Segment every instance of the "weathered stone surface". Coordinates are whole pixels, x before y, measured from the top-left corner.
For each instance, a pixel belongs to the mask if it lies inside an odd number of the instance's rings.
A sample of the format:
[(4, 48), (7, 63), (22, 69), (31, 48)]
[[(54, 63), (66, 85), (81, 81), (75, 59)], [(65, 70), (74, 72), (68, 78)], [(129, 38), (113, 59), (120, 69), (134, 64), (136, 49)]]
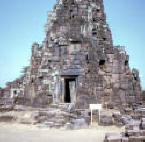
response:
[(85, 119), (81, 118), (83, 119), (76, 119), (75, 122), (74, 122), (72, 127), (74, 130), (79, 129), (84, 129), (88, 128), (88, 124), (86, 123)]
[(11, 122), (15, 120), (15, 118), (13, 116), (9, 115), (5, 115), (1, 114), (0, 117), (0, 122)]
[(112, 114), (113, 113), (108, 111), (104, 111), (100, 113), (100, 118), (99, 125), (110, 126), (108, 125), (113, 125), (114, 124), (114, 120)]
[(143, 142), (145, 139), (145, 137), (130, 137), (129, 140), (129, 142)]
[(7, 84), (7, 89), (4, 89), (2, 94), (6, 94), (12, 98), (14, 104), (22, 104), (31, 105), (35, 107), (46, 107), (53, 103), (75, 103), (77, 108), (88, 108), (88, 105), (92, 103), (108, 103), (108, 105), (111, 101), (113, 106), (119, 106), (124, 104), (140, 102), (141, 91), (139, 73), (136, 69), (130, 70), (128, 62), (129, 62), (129, 57), (126, 53), (124, 47), (120, 46), (113, 46), (111, 32), (106, 22), (106, 17), (104, 12), (104, 8), (102, 0), (92, 1), (88, 1), (84, 0), (82, 1), (70, 0), (67, 1), (63, 0), (60, 4), (59, 0), (52, 11), (48, 13), (48, 20), (46, 26), (45, 25), (46, 36), (42, 44), (34, 43), (32, 46), (31, 66), (24, 68), (24, 76), (14, 81)]
[(142, 99), (144, 103), (145, 101), (145, 90), (143, 90), (142, 93)]
[(113, 117), (113, 121), (114, 120), (113, 124), (116, 125), (120, 126), (124, 124), (121, 113), (118, 111), (113, 111), (113, 115), (112, 113)]
[(113, 118), (109, 116), (107, 117), (108, 116), (103, 116), (102, 118), (101, 116), (100, 123), (98, 124), (106, 126), (113, 125)]
[[(132, 115), (134, 118), (139, 119), (145, 116), (145, 109), (136, 109), (134, 105), (140, 105), (143, 99), (140, 82), (139, 71), (136, 69), (130, 69), (129, 64), (129, 57), (126, 52), (124, 47), (120, 46), (113, 46), (111, 31), (106, 21), (106, 15), (104, 12), (103, 0), (61, 0), (56, 3), (52, 12), (48, 12), (48, 19), (45, 28), (46, 35), (45, 38), (41, 44), (33, 43), (32, 48), (32, 54), (30, 64), (30, 66), (24, 68), (24, 75), (12, 82), (8, 82), (5, 89), (0, 88), (0, 111), (8, 111), (12, 110), (24, 111), (31, 108), (30, 107), (37, 108), (37, 111), (30, 117), (30, 121), (26, 118), (19, 118), (19, 122), (28, 123), (35, 121), (49, 126), (60, 127), (66, 124), (74, 128), (82, 128), (87, 127), (87, 123), (90, 121), (89, 108), (89, 104), (102, 104), (106, 109), (119, 109), (126, 115)], [(122, 118), (121, 115), (111, 111), (111, 115), (109, 112), (102, 114), (101, 112), (100, 121), (100, 125), (110, 125), (114, 124), (119, 125), (129, 123), (129, 118)], [(144, 130), (144, 122), (141, 123)], [(47, 109), (45, 110), (40, 110), (39, 108)]]
[(126, 137), (122, 137), (122, 142), (129, 142), (129, 139)]
[[(141, 121), (139, 120), (134, 120), (130, 121), (130, 123), (126, 125), (126, 129), (125, 133), (121, 133), (118, 137), (118, 135), (114, 134), (106, 134), (104, 142), (109, 142), (109, 141), (113, 142), (116, 141), (121, 140), (121, 142), (144, 142), (145, 140), (145, 130), (143, 130), (142, 123), (144, 122), (144, 118), (143, 117)], [(117, 138), (115, 137), (117, 136)]]
[(122, 138), (121, 134), (113, 133), (108, 133), (105, 135), (105, 138), (104, 142), (122, 142)]

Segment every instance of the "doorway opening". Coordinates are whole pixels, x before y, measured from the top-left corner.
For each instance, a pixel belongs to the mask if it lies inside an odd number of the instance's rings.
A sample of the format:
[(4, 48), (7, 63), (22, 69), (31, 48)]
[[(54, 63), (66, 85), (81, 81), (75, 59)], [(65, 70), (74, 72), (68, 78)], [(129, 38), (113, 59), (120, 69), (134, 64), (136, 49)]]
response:
[(64, 103), (70, 103), (74, 100), (72, 100), (75, 95), (76, 89), (76, 78), (65, 78), (65, 82), (64, 86), (65, 84), (64, 97)]

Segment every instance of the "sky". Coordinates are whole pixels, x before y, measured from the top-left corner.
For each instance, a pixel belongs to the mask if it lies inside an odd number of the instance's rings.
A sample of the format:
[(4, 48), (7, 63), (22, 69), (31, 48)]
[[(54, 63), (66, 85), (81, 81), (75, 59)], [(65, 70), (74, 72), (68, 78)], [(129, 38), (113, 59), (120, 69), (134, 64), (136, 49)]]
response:
[[(45, 37), (44, 26), (46, 24), (47, 16), (47, 12), (53, 9), (53, 6), (56, 2), (56, 0), (0, 0), (0, 87), (5, 87), (5, 82), (12, 81), (19, 77), (23, 68), (24, 67), (30, 65), (31, 51), (31, 45), (35, 42), (41, 43)], [(105, 12), (107, 16), (107, 21), (111, 28), (114, 45), (120, 45), (125, 46), (127, 52), (130, 56), (130, 60), (129, 63), (131, 68), (135, 68), (139, 69), (142, 84), (142, 88), (145, 89), (145, 70), (144, 72), (145, 66), (145, 0), (104, 0)]]

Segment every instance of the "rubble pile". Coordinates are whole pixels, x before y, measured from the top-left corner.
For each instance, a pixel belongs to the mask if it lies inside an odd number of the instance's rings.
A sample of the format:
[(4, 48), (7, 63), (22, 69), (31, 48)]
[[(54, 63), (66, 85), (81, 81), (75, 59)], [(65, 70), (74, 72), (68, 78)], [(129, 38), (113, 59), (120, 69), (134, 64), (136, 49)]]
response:
[(128, 125), (127, 123), (125, 133), (118, 134), (112, 133), (110, 133), (106, 134), (104, 142), (144, 142), (145, 140), (145, 118), (142, 118), (141, 121), (137, 120), (132, 120)]
[(43, 127), (54, 128), (62, 128), (62, 127), (70, 130), (86, 128), (88, 128), (90, 121), (89, 110), (74, 110), (72, 107), (70, 110), (70, 105), (66, 104), (61, 104), (57, 105), (52, 104), (49, 108), (34, 108), (27, 106), (20, 105), (16, 105), (12, 108), (14, 109), (10, 111), (1, 112), (0, 115), (0, 122), (14, 122), (24, 124), (28, 124), (35, 125), (38, 127), (45, 128)]
[(122, 119), (125, 125), (125, 132), (120, 133), (122, 134), (112, 133), (108, 133), (106, 134), (104, 142), (144, 142), (145, 140), (145, 108), (141, 107), (140, 107), (136, 109), (135, 108), (134, 113), (130, 113), (130, 115), (126, 116), (128, 115), (122, 115)]

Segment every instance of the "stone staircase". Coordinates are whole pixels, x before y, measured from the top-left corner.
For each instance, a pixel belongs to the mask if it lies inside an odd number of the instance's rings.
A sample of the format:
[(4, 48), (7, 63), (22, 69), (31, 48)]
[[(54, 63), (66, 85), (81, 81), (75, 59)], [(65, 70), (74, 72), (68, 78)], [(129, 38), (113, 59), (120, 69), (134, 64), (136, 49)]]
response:
[(39, 124), (40, 122), (40, 126), (56, 127), (59, 128), (57, 127), (62, 127), (68, 124), (69, 123), (73, 123), (78, 117), (75, 112), (76, 111), (69, 111), (68, 109), (71, 104), (66, 104), (60, 103), (62, 104), (52, 104), (48, 107), (50, 108), (44, 109), (40, 109), (38, 112), (34, 113), (34, 117), (33, 118), (38, 121)]
[(34, 108), (29, 106), (21, 105), (13, 105), (13, 100), (12, 100), (8, 98), (2, 98), (4, 99), (0, 99), (0, 109), (2, 113), (0, 115), (0, 121), (5, 121), (5, 118), (11, 118), (11, 122), (12, 121), (25, 124), (37, 124), (39, 128), (40, 127), (51, 127), (55, 128), (66, 127), (72, 127), (75, 125), (81, 125), (81, 129), (84, 125), (86, 126), (90, 120), (89, 113), (89, 111), (87, 110), (76, 110), (74, 104), (68, 104), (64, 103), (52, 104), (48, 107), (46, 108)]
[(71, 125), (75, 124), (76, 120), (81, 120), (81, 119), (85, 120), (83, 121), (87, 123), (91, 120), (90, 119), (89, 115), (88, 110), (76, 110), (75, 107), (73, 109), (73, 104), (59, 103), (60, 104), (55, 104), (49, 105), (51, 106), (47, 109), (41, 109), (37, 112), (33, 114), (33, 119), (37, 120), (38, 123), (40, 123), (40, 128), (41, 126), (45, 127), (43, 126), (49, 127), (53, 127), (57, 128), (66, 126), (67, 128), (70, 124)]

